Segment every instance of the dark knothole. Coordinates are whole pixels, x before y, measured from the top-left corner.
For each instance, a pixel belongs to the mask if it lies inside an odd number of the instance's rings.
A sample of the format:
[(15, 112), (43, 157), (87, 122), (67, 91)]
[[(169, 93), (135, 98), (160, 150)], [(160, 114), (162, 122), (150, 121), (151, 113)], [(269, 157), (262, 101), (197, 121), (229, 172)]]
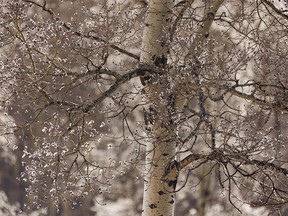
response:
[(155, 56), (153, 57), (154, 63), (154, 65), (158, 67), (164, 67), (166, 65), (167, 61), (167, 57), (164, 55), (160, 56)]
[(157, 208), (157, 205), (155, 204), (151, 204), (148, 206), (152, 209)]

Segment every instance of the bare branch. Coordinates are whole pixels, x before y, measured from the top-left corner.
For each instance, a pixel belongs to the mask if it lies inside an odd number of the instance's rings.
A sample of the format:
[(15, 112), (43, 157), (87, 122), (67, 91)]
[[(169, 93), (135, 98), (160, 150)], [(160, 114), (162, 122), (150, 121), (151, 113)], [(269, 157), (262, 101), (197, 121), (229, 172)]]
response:
[(131, 79), (142, 75), (146, 72), (148, 71), (152, 72), (153, 70), (149, 67), (145, 66), (141, 66), (117, 78), (114, 84), (107, 90), (101, 94), (98, 98), (89, 103), (83, 107), (83, 112), (86, 113), (88, 112), (97, 105), (102, 102), (105, 98), (109, 97), (116, 91), (119, 86)]
[[(109, 45), (112, 49), (116, 50), (121, 53), (126, 55), (137, 60), (141, 60), (139, 56), (132, 53), (113, 44), (107, 43), (107, 41), (99, 36), (87, 34), (81, 33), (77, 31), (75, 31), (66, 23), (62, 21), (62, 26), (66, 28), (68, 30), (72, 32), (77, 36), (93, 40), (100, 42), (102, 42)], [(46, 7), (46, 2), (42, 5), (38, 3), (31, 0), (22, 0), (22, 1), (33, 4), (41, 8), (42, 8), (43, 11), (47, 12), (57, 20), (61, 19), (60, 18), (56, 16), (52, 10), (47, 8)]]
[(288, 15), (287, 15), (282, 12), (286, 12), (287, 11), (283, 11), (279, 9), (271, 2), (267, 0), (262, 0), (262, 2), (266, 5), (267, 5), (275, 12), (283, 18), (287, 20), (288, 20)]

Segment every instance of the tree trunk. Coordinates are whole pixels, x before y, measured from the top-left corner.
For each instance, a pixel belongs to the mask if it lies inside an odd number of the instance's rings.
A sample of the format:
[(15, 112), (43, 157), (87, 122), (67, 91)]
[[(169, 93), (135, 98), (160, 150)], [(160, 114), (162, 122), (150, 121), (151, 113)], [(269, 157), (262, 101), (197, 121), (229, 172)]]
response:
[[(157, 77), (157, 74), (147, 74), (146, 77), (142, 77), (141, 81), (145, 88), (145, 92), (149, 105), (149, 120), (151, 124), (151, 141), (146, 146), (146, 169), (143, 204), (143, 211), (142, 216), (157, 216), (155, 215), (172, 216), (174, 213), (174, 191), (176, 183), (175, 176), (163, 181), (163, 177), (166, 171), (167, 173), (167, 168), (175, 154), (175, 142), (173, 142), (173, 135), (167, 127), (169, 119), (169, 114), (167, 108), (167, 97), (161, 95), (162, 90), (165, 89), (165, 82), (160, 82)], [(145, 26), (142, 40), (141, 63), (155, 66), (164, 71), (167, 59), (168, 45), (167, 35), (169, 30), (171, 19), (170, 19), (173, 0), (150, 0), (148, 6), (147, 14), (145, 20)]]
[[(140, 60), (141, 64), (149, 65), (159, 69), (157, 73), (150, 72), (141, 77), (141, 81), (145, 88), (145, 92), (148, 103), (146, 113), (146, 123), (151, 124), (149, 129), (151, 138), (150, 141), (146, 146), (146, 167), (142, 216), (174, 216), (175, 191), (179, 170), (183, 164), (174, 160), (177, 140), (175, 135), (177, 134), (177, 128), (173, 121), (178, 113), (182, 110), (186, 102), (177, 92), (169, 91), (170, 85), (167, 79), (165, 78), (168, 71), (167, 63), (167, 59), (169, 43), (169, 32), (171, 28), (171, 12), (173, 4), (173, 0), (149, 0), (145, 22), (145, 26), (142, 39), (142, 46)], [(186, 57), (197, 56), (202, 52), (200, 44), (204, 43), (206, 38), (205, 36), (210, 29), (215, 15), (223, 0), (218, 0), (209, 5), (207, 12), (208, 19), (204, 21), (204, 27), (197, 32), (197, 38), (191, 48), (191, 52)], [(209, 17), (208, 14), (213, 14), (213, 17)]]
[(197, 199), (197, 216), (205, 216), (207, 212), (207, 209), (210, 207), (211, 203), (211, 194), (212, 196), (211, 188), (212, 178), (210, 173), (212, 164), (208, 163), (207, 164), (203, 164), (201, 168), (199, 169), (200, 173), (198, 174), (200, 174), (199, 179), (200, 177), (199, 189), (199, 193)]

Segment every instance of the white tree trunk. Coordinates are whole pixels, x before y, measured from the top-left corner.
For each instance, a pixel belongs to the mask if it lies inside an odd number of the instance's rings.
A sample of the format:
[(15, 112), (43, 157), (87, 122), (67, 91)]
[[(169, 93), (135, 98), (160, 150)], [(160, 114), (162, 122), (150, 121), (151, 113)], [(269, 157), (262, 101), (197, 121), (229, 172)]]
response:
[[(151, 130), (152, 138), (150, 143), (147, 143), (146, 150), (146, 169), (143, 204), (143, 211), (142, 216), (170, 216), (174, 215), (174, 188), (176, 181), (173, 177), (163, 181), (163, 177), (167, 167), (170, 163), (175, 154), (175, 142), (173, 142), (173, 134), (162, 125), (167, 125), (167, 119), (165, 119), (167, 112), (167, 108), (161, 99), (160, 94), (163, 88), (163, 84), (159, 83), (145, 83), (143, 82), (149, 103), (153, 101), (153, 104), (156, 108), (157, 116), (152, 126)], [(173, 0), (149, 0), (148, 9), (145, 21), (145, 27), (142, 40), (141, 63), (155, 66), (165, 68), (168, 50), (167, 34), (170, 26), (170, 17)]]
[(171, 19), (171, 13), (173, 0), (149, 0), (148, 7), (146, 14), (145, 21), (145, 26), (142, 38), (142, 45), (140, 61), (143, 63), (152, 65), (155, 64), (155, 57), (167, 56), (168, 48), (168, 35), (171, 22), (170, 17)]
[[(165, 88), (170, 86), (163, 80), (159, 80), (159, 75), (150, 73), (142, 78), (142, 83), (145, 87), (145, 91), (149, 105), (156, 109), (152, 113), (154, 113), (153, 122), (151, 128), (151, 142), (146, 144), (146, 169), (143, 204), (143, 211), (142, 216), (174, 216), (175, 193), (174, 193), (177, 182), (178, 172), (186, 161), (182, 161), (179, 165), (174, 159), (176, 148), (176, 143), (175, 134), (177, 133), (176, 126), (171, 123), (171, 110), (175, 114), (182, 110), (186, 100), (181, 99), (178, 95), (174, 95), (174, 104), (170, 107), (169, 100), (169, 95), (165, 95)], [(173, 0), (149, 0), (147, 13), (145, 20), (145, 26), (142, 39), (142, 45), (140, 61), (144, 64), (158, 67), (161, 73), (165, 73), (169, 42), (169, 31), (171, 27), (171, 13)], [(201, 52), (201, 45), (205, 40), (214, 19), (214, 16), (219, 8), (223, 0), (217, 0), (208, 5), (207, 14), (208, 19), (203, 22), (204, 26), (197, 33), (197, 38), (192, 47), (190, 55), (198, 57)], [(147, 112), (151, 115), (151, 110)]]

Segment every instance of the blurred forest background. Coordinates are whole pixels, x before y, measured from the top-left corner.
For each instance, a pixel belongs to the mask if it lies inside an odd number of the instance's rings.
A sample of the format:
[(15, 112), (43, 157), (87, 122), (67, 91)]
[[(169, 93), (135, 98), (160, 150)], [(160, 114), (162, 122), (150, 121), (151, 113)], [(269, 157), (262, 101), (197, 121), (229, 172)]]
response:
[[(140, 215), (142, 210), (143, 188), (143, 167), (145, 135), (145, 121), (142, 117), (142, 86), (134, 71), (138, 66), (146, 7), (141, 1), (119, 0), (0, 0), (0, 89), (1, 105), (0, 128), (1, 132), (0, 167), (0, 214), (4, 216), (22, 215), (27, 216), (67, 216), (80, 215), (119, 216)], [(246, 0), (232, 1), (224, 0), (216, 14), (204, 15), (211, 1), (177, 1), (173, 10), (173, 20), (182, 19), (176, 27), (170, 51), (172, 65), (182, 72), (187, 67), (183, 53), (189, 53), (189, 47), (198, 40), (204, 51), (197, 60), (207, 75), (202, 84), (196, 82), (187, 88), (185, 94), (201, 85), (207, 94), (206, 108), (211, 114), (208, 121), (217, 124), (216, 131), (226, 131), (229, 136), (215, 138), (231, 151), (250, 154), (267, 162), (273, 162), (287, 169), (287, 147), (288, 57), (288, 9), (286, 1), (250, 1)], [(226, 186), (228, 180), (219, 183), (218, 166), (211, 161), (188, 166), (179, 177), (176, 198), (176, 216), (245, 215), (249, 216), (288, 215), (287, 200), (287, 175), (280, 176), (275, 184), (284, 187), (281, 196), (284, 203), (275, 205), (259, 205), (259, 199), (250, 194), (251, 190), (259, 191), (246, 179), (230, 173), (236, 180), (245, 184), (245, 188)], [(183, 132), (197, 129), (197, 139), (191, 136), (191, 143), (178, 150), (185, 156), (192, 147), (201, 152), (207, 151), (211, 137), (204, 134), (212, 131), (211, 127), (197, 126), (196, 121), (195, 95), (190, 95), (186, 113), (189, 123), (181, 125)], [(103, 94), (128, 71), (131, 75), (130, 82), (117, 86), (118, 90), (108, 95)], [(213, 25), (200, 41), (196, 34), (206, 19), (214, 19)], [(214, 80), (222, 84), (223, 89), (213, 84)], [(230, 113), (234, 116), (228, 121), (225, 116)], [(242, 149), (236, 145), (228, 143), (243, 143)], [(185, 2), (190, 2), (184, 14)], [(273, 176), (274, 172), (266, 172), (267, 176)], [(99, 102), (97, 109), (90, 108)], [(234, 93), (226, 96), (226, 90)], [(91, 172), (96, 177), (90, 178)], [(265, 169), (259, 168), (256, 173)], [(226, 71), (224, 76), (220, 71)]]

